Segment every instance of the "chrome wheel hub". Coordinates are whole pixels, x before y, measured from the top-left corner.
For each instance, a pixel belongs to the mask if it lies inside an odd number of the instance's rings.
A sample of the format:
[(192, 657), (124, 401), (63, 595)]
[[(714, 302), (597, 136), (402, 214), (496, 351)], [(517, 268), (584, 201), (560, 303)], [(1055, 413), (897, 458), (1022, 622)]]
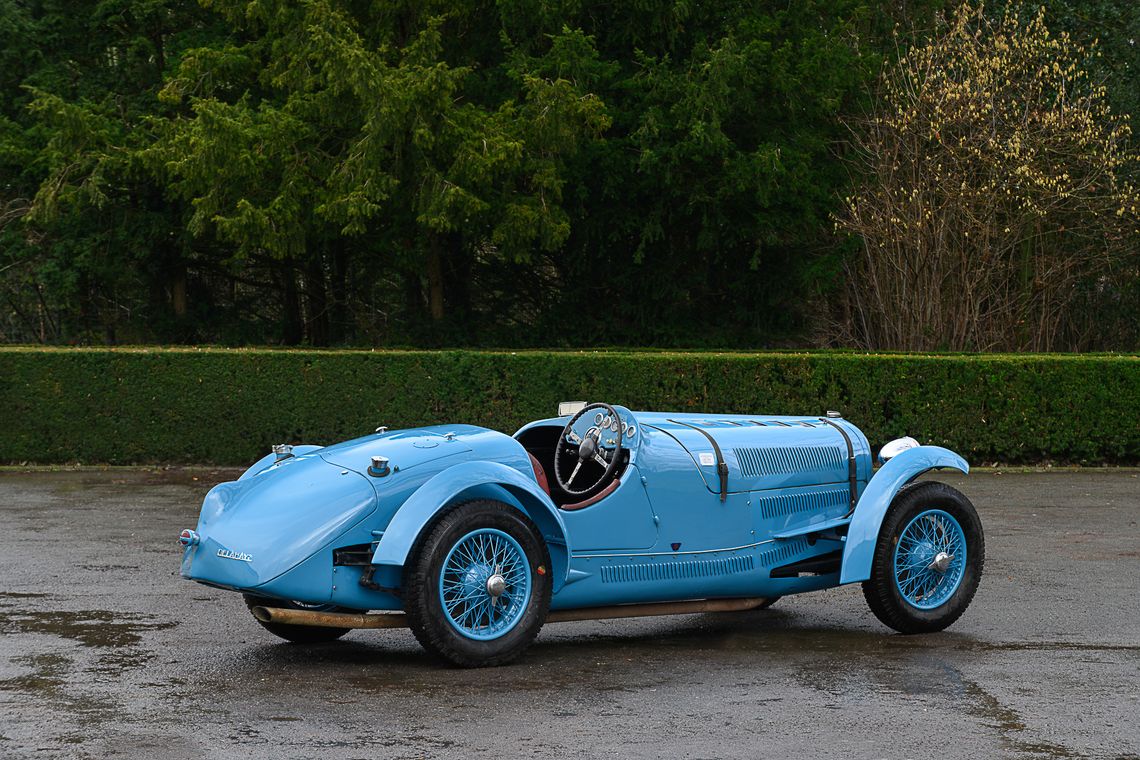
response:
[(501, 596), (504, 592), (506, 588), (506, 580), (502, 575), (495, 573), (488, 578), (486, 582), (487, 593), (496, 598)]
[(946, 552), (937, 552), (929, 566), (929, 568), (943, 574), (947, 571), (954, 556)]

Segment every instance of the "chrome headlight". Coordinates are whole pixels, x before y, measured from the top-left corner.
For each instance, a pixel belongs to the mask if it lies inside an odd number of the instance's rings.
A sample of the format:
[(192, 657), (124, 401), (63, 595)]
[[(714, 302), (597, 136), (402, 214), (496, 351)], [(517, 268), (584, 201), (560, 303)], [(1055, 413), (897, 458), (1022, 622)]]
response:
[(880, 461), (884, 463), (903, 451), (920, 446), (920, 443), (912, 437), (908, 436), (893, 440), (882, 447), (879, 454)]

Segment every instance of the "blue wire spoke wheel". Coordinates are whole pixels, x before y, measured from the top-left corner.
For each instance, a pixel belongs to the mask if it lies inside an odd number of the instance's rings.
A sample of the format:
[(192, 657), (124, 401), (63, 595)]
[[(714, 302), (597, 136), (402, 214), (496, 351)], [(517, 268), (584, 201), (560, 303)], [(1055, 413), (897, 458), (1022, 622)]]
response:
[(445, 617), (450, 625), (464, 637), (479, 641), (496, 639), (511, 631), (523, 617), (530, 599), (532, 584), (531, 570), (525, 553), (518, 541), (504, 531), (492, 528), (481, 528), (467, 533), (454, 544), (444, 559), (439, 577), (439, 594)]
[(964, 532), (958, 521), (947, 512), (940, 509), (929, 509), (915, 516), (902, 530), (894, 553), (894, 578), (899, 593), (907, 603), (921, 610), (934, 609), (947, 602), (960, 585), (964, 575), (967, 558), (967, 544)]
[(905, 635), (943, 631), (963, 614), (975, 595), (984, 569), (985, 545), (983, 527), (974, 507), (965, 495), (948, 485), (937, 481), (922, 481), (899, 490), (885, 514), (876, 545), (870, 576), (863, 584), (863, 592), (871, 610), (882, 623)]
[(520, 656), (531, 644), (547, 619), (553, 588), (550, 556), (541, 532), (528, 516), (513, 506), (491, 499), (475, 499), (450, 507), (419, 540), (406, 565), (403, 580), (403, 605), (412, 633), (428, 651), (459, 667), (481, 667), (504, 664)]

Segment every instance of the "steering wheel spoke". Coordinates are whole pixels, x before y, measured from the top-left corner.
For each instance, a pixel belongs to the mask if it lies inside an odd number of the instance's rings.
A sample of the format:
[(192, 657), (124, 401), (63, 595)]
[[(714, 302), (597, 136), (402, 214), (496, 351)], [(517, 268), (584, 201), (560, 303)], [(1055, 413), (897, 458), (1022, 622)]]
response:
[(584, 460), (579, 459), (567, 481), (567, 485), (572, 484), (574, 479), (578, 473)]

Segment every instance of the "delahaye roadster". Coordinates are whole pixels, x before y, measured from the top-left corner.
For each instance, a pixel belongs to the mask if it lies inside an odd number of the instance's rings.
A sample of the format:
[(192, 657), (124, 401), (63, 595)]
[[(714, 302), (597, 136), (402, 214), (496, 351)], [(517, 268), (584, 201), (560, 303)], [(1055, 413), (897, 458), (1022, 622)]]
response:
[(763, 608), (786, 595), (860, 582), (871, 611), (888, 627), (909, 634), (942, 630), (963, 614), (978, 586), (985, 558), (982, 525), (968, 498), (947, 484), (915, 478), (936, 467), (968, 471), (968, 463), (950, 450), (904, 438), (885, 445), (873, 474), (871, 447), (861, 431), (834, 412), (816, 417), (635, 412), (610, 403), (561, 404), (558, 417), (530, 422), (512, 436), (464, 424), (387, 431), (331, 446), (279, 446), (233, 482), (220, 483), (206, 495), (196, 529), (181, 531), (183, 578), (242, 593), (257, 622), (282, 639), (306, 643), (334, 640), (354, 628), (409, 627), (423, 647), (459, 667), (502, 664), (523, 653), (546, 622)]

